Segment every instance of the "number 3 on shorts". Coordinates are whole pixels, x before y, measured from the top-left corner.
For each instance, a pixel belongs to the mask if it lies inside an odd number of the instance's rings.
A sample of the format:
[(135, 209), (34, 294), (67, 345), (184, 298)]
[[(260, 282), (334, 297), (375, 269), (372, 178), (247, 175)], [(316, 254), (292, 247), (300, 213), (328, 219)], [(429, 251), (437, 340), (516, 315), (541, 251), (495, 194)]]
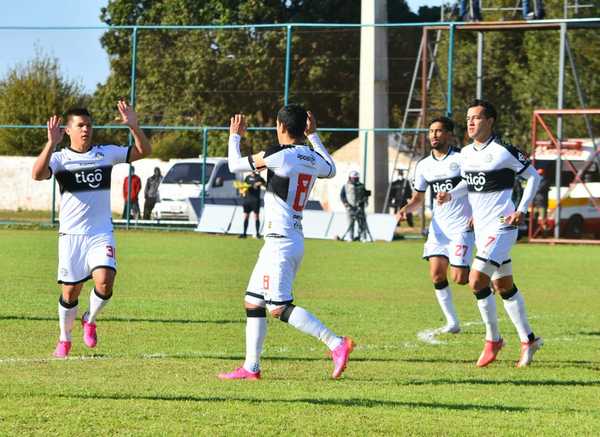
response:
[(106, 256), (112, 258), (116, 257), (115, 256), (114, 254), (115, 252), (115, 248), (112, 246), (108, 245), (107, 247), (106, 245)]

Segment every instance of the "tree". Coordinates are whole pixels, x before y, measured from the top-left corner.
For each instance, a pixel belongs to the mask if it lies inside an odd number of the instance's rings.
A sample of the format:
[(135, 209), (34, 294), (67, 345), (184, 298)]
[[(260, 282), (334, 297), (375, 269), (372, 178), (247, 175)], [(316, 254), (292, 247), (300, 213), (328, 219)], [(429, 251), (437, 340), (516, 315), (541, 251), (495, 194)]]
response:
[[(286, 28), (268, 29), (255, 27), (247, 29), (215, 30), (139, 30), (137, 53), (137, 110), (148, 124), (225, 126), (235, 110), (249, 115), (250, 126), (274, 126), (276, 112), (283, 103), (286, 39)], [(293, 32), (290, 101), (297, 101), (316, 112), (320, 126), (355, 128), (358, 123), (358, 104), (360, 29), (295, 28)], [(355, 23), (360, 21), (360, 2), (340, 0), (242, 0), (199, 0), (143, 1), (113, 0), (102, 10), (101, 19), (109, 25), (154, 24), (184, 25), (193, 24), (245, 24), (311, 22)], [(118, 96), (129, 95), (131, 60), (131, 31), (116, 29), (105, 33), (101, 42), (111, 58), (111, 74), (107, 82), (99, 87), (94, 98), (93, 109), (97, 120), (109, 122), (113, 114), (112, 105)], [(415, 56), (419, 31), (404, 29), (394, 33), (390, 40), (394, 59)], [(404, 1), (387, 2), (389, 22), (418, 21), (418, 17), (410, 12)], [(412, 70), (413, 63), (395, 63), (390, 87), (400, 88)], [(213, 132), (209, 140), (214, 153), (226, 154), (227, 132)], [(273, 132), (253, 133), (247, 147), (263, 147), (274, 140)], [(171, 148), (178, 143), (177, 137), (190, 138), (190, 134), (157, 133), (158, 137)], [(356, 133), (336, 134), (334, 148), (355, 137)], [(200, 143), (198, 134), (193, 148), (185, 147), (185, 154), (200, 154)], [(399, 106), (402, 98), (391, 101), (391, 106)]]
[[(61, 74), (58, 59), (47, 55), (38, 50), (34, 58), (22, 65), (18, 65), (8, 71), (0, 81), (0, 124), (33, 125), (45, 124), (49, 116), (55, 114), (61, 114), (66, 108), (85, 105), (86, 99), (80, 84), (69, 80)], [(9, 155), (37, 155), (47, 138), (45, 129), (0, 129), (0, 154)]]

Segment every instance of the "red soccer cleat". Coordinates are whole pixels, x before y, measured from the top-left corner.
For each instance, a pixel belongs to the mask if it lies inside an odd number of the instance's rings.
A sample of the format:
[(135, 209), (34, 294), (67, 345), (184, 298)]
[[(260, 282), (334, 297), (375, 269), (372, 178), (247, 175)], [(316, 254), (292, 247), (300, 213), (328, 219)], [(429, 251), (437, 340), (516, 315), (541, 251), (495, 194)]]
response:
[(498, 341), (492, 341), (486, 340), (484, 348), (477, 362), (477, 367), (484, 367), (495, 361), (497, 356), (499, 352), (505, 345), (504, 341), (501, 337)]
[(57, 358), (66, 358), (68, 355), (71, 349), (72, 344), (71, 341), (59, 341), (57, 344), (55, 351), (53, 352), (53, 356)]

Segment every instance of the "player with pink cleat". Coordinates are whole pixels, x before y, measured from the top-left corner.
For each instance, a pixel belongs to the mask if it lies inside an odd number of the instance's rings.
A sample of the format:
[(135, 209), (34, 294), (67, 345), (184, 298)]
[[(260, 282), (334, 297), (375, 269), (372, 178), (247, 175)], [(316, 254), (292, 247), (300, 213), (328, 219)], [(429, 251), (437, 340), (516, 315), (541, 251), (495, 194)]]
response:
[(83, 340), (87, 347), (92, 348), (96, 348), (97, 342), (96, 323), (88, 322), (89, 318), (89, 312), (85, 312), (82, 318), (81, 322), (83, 330)]
[(59, 358), (66, 358), (68, 355), (71, 349), (72, 343), (71, 341), (58, 341), (57, 345), (53, 354), (54, 357)]
[[(336, 335), (311, 313), (299, 306), (293, 305), (292, 284), (304, 256), (304, 237), (302, 229), (303, 211), (317, 178), (333, 178), (336, 170), (333, 160), (321, 142), (316, 130), (316, 123), (312, 114), (297, 104), (283, 106), (277, 115), (277, 135), (279, 144), (254, 155), (242, 157), (240, 151), (240, 141), (246, 130), (244, 115), (238, 114), (231, 118), (228, 152), (229, 169), (233, 172), (245, 172), (267, 170), (267, 191), (264, 198), (265, 228), (264, 244), (246, 290), (245, 300), (246, 318), (246, 357), (243, 366), (229, 373), (222, 373), (217, 376), (223, 380), (245, 379), (250, 380), (260, 379), (260, 360), (267, 328), (266, 313), (323, 342), (328, 348), (334, 363), (333, 378), (338, 379), (346, 368), (353, 345), (352, 339)], [(305, 135), (311, 145), (306, 144)]]

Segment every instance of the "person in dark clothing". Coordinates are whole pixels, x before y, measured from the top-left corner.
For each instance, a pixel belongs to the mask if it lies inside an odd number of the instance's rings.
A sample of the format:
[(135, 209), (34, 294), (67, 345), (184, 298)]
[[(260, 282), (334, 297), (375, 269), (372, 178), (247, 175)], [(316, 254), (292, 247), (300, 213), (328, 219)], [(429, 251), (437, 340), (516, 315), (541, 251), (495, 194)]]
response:
[(261, 186), (265, 186), (266, 182), (260, 175), (258, 172), (253, 172), (245, 177), (244, 181), (245, 185), (244, 189), (240, 190), (240, 194), (243, 198), (243, 215), (244, 219), (243, 232), (239, 237), (242, 238), (246, 238), (250, 212), (253, 213), (255, 220), (256, 238), (261, 238), (260, 231), (260, 221), (259, 217), (261, 194)]
[[(394, 215), (409, 202), (407, 201), (411, 198), (413, 193), (409, 179), (404, 176), (404, 172), (400, 170), (399, 178), (393, 182), (390, 191), (390, 204), (394, 209)], [(414, 227), (413, 214), (409, 212), (410, 213), (406, 213), (406, 221), (409, 227)]]
[(159, 168), (155, 167), (153, 176), (148, 178), (146, 184), (144, 191), (145, 200), (144, 204), (144, 208), (143, 219), (148, 220), (151, 218), (151, 213), (154, 207), (158, 200), (158, 188), (162, 180), (162, 176)]
[[(130, 218), (139, 219), (140, 215), (140, 211), (138, 197), (139, 193), (141, 190), (141, 179), (135, 173), (135, 168), (131, 166), (131, 176), (126, 177), (123, 182), (123, 190), (124, 206), (122, 216), (123, 219), (127, 219), (128, 198), (128, 194), (130, 194), (130, 199), (129, 210)], [(131, 179), (131, 190), (129, 190), (129, 183)]]

